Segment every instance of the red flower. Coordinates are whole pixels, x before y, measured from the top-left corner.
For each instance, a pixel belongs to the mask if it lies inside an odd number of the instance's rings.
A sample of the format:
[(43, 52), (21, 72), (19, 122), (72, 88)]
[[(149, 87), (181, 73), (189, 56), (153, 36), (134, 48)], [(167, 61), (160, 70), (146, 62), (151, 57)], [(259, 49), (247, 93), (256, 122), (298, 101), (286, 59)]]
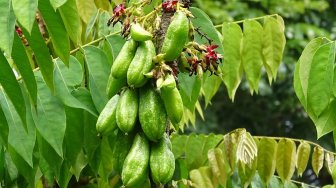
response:
[(18, 35), (21, 36), (22, 36), (23, 32), (22, 34), (22, 29), (20, 27), (16, 26), (15, 25), (15, 30)]
[(215, 49), (218, 48), (218, 45), (211, 45), (206, 47), (206, 51), (205, 55), (206, 63), (207, 65), (212, 64), (217, 62), (217, 60), (220, 60), (221, 62), (221, 55), (216, 52)]
[(125, 9), (124, 4), (120, 4), (116, 6), (113, 11), (114, 15), (114, 16), (118, 17), (125, 13)]
[(163, 11), (167, 13), (170, 12), (175, 12), (176, 10), (176, 6), (178, 2), (178, 0), (169, 0), (162, 3), (162, 5)]

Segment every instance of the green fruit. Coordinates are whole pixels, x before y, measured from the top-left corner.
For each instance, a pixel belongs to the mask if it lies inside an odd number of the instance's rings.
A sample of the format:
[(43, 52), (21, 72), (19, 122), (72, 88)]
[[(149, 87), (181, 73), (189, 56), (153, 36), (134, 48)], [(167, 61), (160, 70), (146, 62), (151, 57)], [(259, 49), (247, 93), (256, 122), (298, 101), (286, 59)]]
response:
[(135, 54), (135, 53), (137, 46), (136, 42), (135, 41), (131, 39), (131, 40), (126, 41), (118, 55), (115, 60), (112, 66), (111, 71), (112, 74), (114, 78), (119, 78), (126, 77), (128, 68)]
[(126, 187), (135, 185), (144, 182), (146, 178), (148, 175), (148, 167), (150, 151), (149, 150), (149, 145), (148, 141), (145, 136), (141, 134), (137, 134), (134, 139), (132, 146), (124, 162), (121, 177), (123, 183)]
[(116, 95), (110, 99), (102, 111), (99, 116), (96, 124), (96, 128), (97, 132), (102, 134), (104, 135), (108, 134), (112, 132), (117, 128), (116, 117), (116, 110), (119, 99), (119, 95)]
[(154, 45), (152, 41), (148, 40), (149, 41), (141, 42), (140, 44), (136, 51), (135, 55), (128, 69), (127, 74), (127, 82), (129, 86), (134, 87), (141, 87), (146, 83), (148, 79), (143, 75), (151, 71), (154, 66), (152, 59), (155, 55), (155, 49)]
[(124, 161), (132, 145), (134, 139), (134, 135), (133, 132), (127, 134), (127, 135), (121, 131), (119, 131), (116, 137), (113, 147), (111, 160), (112, 160), (113, 169), (119, 174), (121, 174), (123, 166)]
[(179, 11), (175, 13), (169, 26), (161, 49), (161, 53), (165, 54), (164, 56), (164, 60), (168, 61), (172, 61), (176, 59), (181, 53), (188, 39), (189, 25), (189, 21), (185, 13)]
[(143, 131), (149, 140), (153, 141), (157, 141), (162, 138), (166, 129), (167, 116), (165, 108), (162, 100), (159, 94), (150, 83), (144, 87), (140, 89), (140, 94), (139, 99), (140, 97), (139, 108), (139, 118), (141, 126)]
[(132, 39), (136, 41), (144, 41), (151, 40), (153, 36), (152, 35), (151, 33), (150, 33), (146, 30), (139, 24), (135, 23), (137, 24), (133, 24), (131, 25), (130, 34)]
[(114, 78), (112, 74), (110, 74), (108, 81), (106, 91), (106, 95), (107, 93), (108, 98), (110, 98), (117, 94), (121, 89), (123, 87), (127, 85), (127, 83), (126, 78)]
[(139, 184), (133, 186), (129, 186), (126, 188), (151, 188), (151, 183), (149, 178), (147, 177), (145, 181)]
[(150, 164), (151, 175), (154, 182), (159, 185), (163, 185), (170, 181), (174, 173), (175, 167), (175, 159), (173, 154), (169, 147), (169, 145), (165, 139), (161, 139), (158, 143), (155, 143), (151, 145)]
[(119, 129), (126, 133), (132, 131), (136, 123), (138, 112), (138, 97), (136, 91), (131, 89), (127, 89), (121, 96), (118, 103), (116, 111), (116, 119)]
[(163, 89), (172, 89), (176, 88), (176, 82), (174, 76), (172, 74), (168, 74), (165, 78), (161, 86)]
[(162, 88), (161, 91), (161, 96), (164, 102), (165, 108), (169, 118), (173, 124), (177, 124), (182, 120), (183, 114), (183, 102), (180, 94), (177, 88), (172, 89), (168, 89)]

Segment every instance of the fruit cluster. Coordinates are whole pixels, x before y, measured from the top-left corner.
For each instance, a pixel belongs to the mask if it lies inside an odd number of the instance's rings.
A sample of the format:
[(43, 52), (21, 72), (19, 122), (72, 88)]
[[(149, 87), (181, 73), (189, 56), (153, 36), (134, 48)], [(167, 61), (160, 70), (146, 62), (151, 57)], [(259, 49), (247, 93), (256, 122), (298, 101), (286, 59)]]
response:
[[(190, 30), (192, 25), (188, 17), (193, 15), (177, 1), (168, 1), (144, 17), (135, 18), (134, 13), (134, 6), (127, 8), (122, 4), (117, 6), (114, 10), (114, 15), (111, 19), (109, 24), (115, 23), (122, 20), (123, 24), (122, 34), (127, 40), (113, 63), (106, 90), (107, 94), (110, 99), (100, 114), (96, 126), (98, 132), (102, 135), (106, 135), (117, 132), (116, 139), (113, 149), (113, 169), (120, 174), (123, 185), (127, 187), (150, 187), (150, 183), (153, 182), (158, 185), (163, 185), (172, 179), (175, 168), (175, 161), (167, 131), (171, 125), (178, 125), (183, 117), (183, 102), (177, 86), (177, 76), (180, 68), (181, 57), (198, 59), (196, 64), (188, 60), (189, 73), (200, 67), (205, 70), (222, 58), (215, 51), (216, 45), (200, 45), (194, 41), (188, 42), (192, 35)], [(174, 13), (162, 44), (161, 49), (156, 49), (158, 45), (153, 43), (156, 37), (154, 27), (149, 27), (147, 20), (157, 20), (160, 8), (164, 12)], [(134, 21), (130, 23), (131, 16)], [(143, 1), (141, 6), (147, 3)]]

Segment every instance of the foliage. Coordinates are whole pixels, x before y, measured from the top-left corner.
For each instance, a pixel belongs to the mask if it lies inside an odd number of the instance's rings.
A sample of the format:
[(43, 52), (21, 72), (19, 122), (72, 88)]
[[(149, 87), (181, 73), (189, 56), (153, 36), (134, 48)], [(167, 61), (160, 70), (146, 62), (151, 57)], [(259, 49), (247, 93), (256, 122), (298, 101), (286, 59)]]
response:
[[(119, 35), (121, 28), (117, 23), (113, 28), (106, 25), (113, 7), (121, 2), (86, 0), (70, 0), (30, 1), (7, 0), (0, 2), (0, 9), (3, 13), (0, 20), (0, 26), (4, 34), (0, 40), (0, 84), (0, 124), (1, 128), (0, 155), (0, 187), (22, 187), (51, 186), (56, 184), (61, 187), (67, 187), (69, 183), (83, 182), (100, 187), (120, 187), (120, 177), (116, 174), (111, 157), (116, 142), (115, 134), (101, 137), (97, 134), (95, 125), (98, 117), (108, 100), (106, 89), (111, 67), (125, 40)], [(283, 138), (277, 143), (278, 138), (254, 138), (244, 130), (240, 129), (226, 135), (184, 135), (172, 134), (173, 150), (178, 168), (175, 172), (174, 181), (169, 184), (173, 186), (214, 187), (255, 186), (281, 184), (273, 177), (275, 170), (285, 184), (292, 178), (295, 168), (300, 169), (300, 173), (304, 171), (307, 160), (299, 161), (297, 155), (309, 156), (309, 150), (300, 145), (298, 155), (296, 148), (298, 140)], [(214, 26), (210, 18), (200, 9), (191, 6), (190, 11), (196, 17), (191, 20), (195, 28), (201, 28), (203, 33), (197, 32), (195, 38), (197, 42), (202, 43), (206, 40), (206, 36), (211, 38), (213, 44), (219, 45), (217, 52), (224, 55), (224, 63), (219, 65), (219, 76), (210, 76), (208, 72), (194, 77), (184, 73), (178, 75), (180, 91), (184, 107), (184, 120), (177, 129), (183, 131), (188, 122), (195, 124), (196, 111), (202, 115), (200, 104), (200, 95), (209, 104), (223, 82), (226, 86), (231, 100), (235, 98), (235, 93), (244, 75), (248, 82), (251, 94), (258, 93), (261, 76), (264, 69), (271, 84), (276, 78), (285, 45), (284, 24), (282, 17), (276, 14)], [(333, 130), (333, 83), (333, 64), (335, 57), (334, 41), (329, 41), (322, 45), (324, 38), (313, 40), (311, 46), (307, 47), (296, 67), (309, 66), (301, 76), (298, 67), (295, 71), (295, 88), (301, 102), (317, 125), (320, 137)], [(312, 155), (312, 167), (317, 175), (323, 166), (325, 155), (329, 171), (333, 172), (334, 153), (326, 151), (319, 146), (309, 142), (315, 146)], [(152, 1), (143, 11), (150, 14), (159, 1)]]

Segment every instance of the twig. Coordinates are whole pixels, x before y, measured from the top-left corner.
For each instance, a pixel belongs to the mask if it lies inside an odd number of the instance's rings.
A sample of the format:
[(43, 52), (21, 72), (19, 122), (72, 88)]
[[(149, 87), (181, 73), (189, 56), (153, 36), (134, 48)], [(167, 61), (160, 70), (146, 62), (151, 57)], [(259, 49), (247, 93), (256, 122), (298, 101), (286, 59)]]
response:
[[(266, 17), (269, 17), (278, 16), (278, 14), (271, 14), (273, 15), (268, 15), (252, 18), (246, 19), (237, 21), (229, 22), (227, 23), (242, 23), (247, 20), (257, 20), (262, 19)], [(218, 24), (220, 25), (215, 25), (215, 28), (221, 28), (223, 24)]]

